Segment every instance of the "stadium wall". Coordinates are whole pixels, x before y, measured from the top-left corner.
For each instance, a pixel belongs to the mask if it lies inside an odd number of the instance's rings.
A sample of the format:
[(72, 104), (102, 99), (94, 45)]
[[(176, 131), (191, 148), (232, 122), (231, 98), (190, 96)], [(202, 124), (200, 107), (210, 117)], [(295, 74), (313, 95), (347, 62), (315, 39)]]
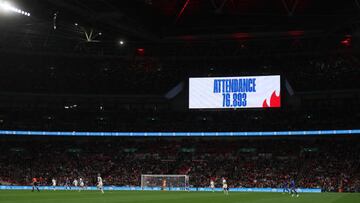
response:
[[(150, 187), (142, 188), (138, 186), (136, 187), (129, 187), (125, 186), (121, 187), (115, 186), (105, 186), (103, 190), (114, 191), (160, 191), (162, 187)], [(234, 192), (283, 192), (283, 188), (229, 188), (229, 191)], [(31, 190), (33, 186), (0, 186), (0, 190)], [(306, 188), (298, 188), (297, 190), (298, 192), (309, 193), (320, 193), (322, 189)], [(187, 189), (190, 191), (196, 191), (203, 192), (212, 191), (212, 189), (210, 188), (194, 188), (192, 187)], [(53, 186), (39, 186), (40, 191), (41, 190), (53, 190)], [(185, 189), (183, 188), (179, 188), (175, 187), (173, 188), (169, 188), (168, 191), (182, 191)], [(56, 186), (55, 189), (58, 190), (66, 190), (64, 186)], [(97, 187), (93, 186), (91, 186), (86, 188), (86, 190), (97, 190)], [(222, 188), (215, 188), (215, 191), (222, 191)], [(77, 190), (80, 188), (76, 188), (72, 187), (71, 190)]]
[(39, 131), (7, 130), (0, 130), (0, 135), (8, 135), (33, 136), (31, 135), (40, 136), (103, 136), (126, 137), (148, 136), (150, 137), (173, 136), (236, 136), (242, 137), (251, 136), (258, 136), (262, 137), (269, 136), (309, 136), (332, 135), (339, 135), (360, 134), (360, 129), (349, 129), (347, 130), (319, 130), (297, 131), (274, 131), (252, 132), (80, 132), (74, 131), (70, 132), (58, 131)]

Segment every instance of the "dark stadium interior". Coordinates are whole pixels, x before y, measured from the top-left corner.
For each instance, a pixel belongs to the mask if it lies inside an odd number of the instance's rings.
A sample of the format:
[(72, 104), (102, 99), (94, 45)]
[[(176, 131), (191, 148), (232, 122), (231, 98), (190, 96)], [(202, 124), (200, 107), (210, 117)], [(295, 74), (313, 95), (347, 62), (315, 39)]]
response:
[[(0, 130), (73, 131), (108, 132), (219, 132), (311, 130), (337, 130), (360, 129), (360, 2), (356, 0), (347, 1), (273, 0), (33, 0), (11, 0), (14, 4), (31, 12), (31, 16), (16, 15), (0, 13)], [(140, 174), (190, 174), (190, 184), (196, 187), (208, 186), (210, 177), (228, 177), (230, 187), (279, 187), (287, 177), (294, 177), (300, 187), (320, 188), (324, 191), (335, 191), (360, 192), (360, 141), (358, 135), (330, 135), (322, 137), (288, 136), (261, 138), (250, 137), (240, 138), (193, 138), (70, 137), (40, 137), (0, 135), (0, 185), (7, 184), (19, 185), (30, 184), (32, 176), (43, 177), (43, 184), (50, 184), (52, 177), (57, 177), (60, 185), (68, 177), (84, 176), (89, 184), (96, 184), (96, 173), (103, 173), (106, 185), (140, 185)], [(261, 109), (189, 110), (189, 77), (234, 76), (253, 76), (258, 75), (281, 75), (281, 107)]]
[[(358, 33), (356, 14), (359, 9), (354, 2), (303, 1), (296, 3), (292, 1), (190, 1), (182, 15), (178, 13), (186, 1), (85, 1), (60, 1), (17, 1), (18, 4), (32, 11), (32, 17), (6, 16), (0, 19), (2, 30), (0, 49), (2, 67), (0, 71), (3, 78), (0, 82), (1, 98), (0, 126), (5, 129), (120, 131), (156, 131), (249, 130), (326, 129), (330, 127), (338, 129), (359, 127), (359, 84)], [(189, 111), (187, 107), (187, 77), (201, 76), (264, 75), (281, 73), (283, 85), (282, 98), (283, 108), (269, 112), (256, 110), (227, 112)], [(89, 41), (83, 32), (102, 33)], [(170, 98), (165, 96), (178, 86), (183, 88)], [(238, 127), (231, 123), (240, 121), (244, 124)], [(118, 40), (124, 40), (125, 44), (120, 46)], [(344, 44), (343, 40), (348, 40), (349, 44)], [(54, 22), (54, 13), (58, 16)]]

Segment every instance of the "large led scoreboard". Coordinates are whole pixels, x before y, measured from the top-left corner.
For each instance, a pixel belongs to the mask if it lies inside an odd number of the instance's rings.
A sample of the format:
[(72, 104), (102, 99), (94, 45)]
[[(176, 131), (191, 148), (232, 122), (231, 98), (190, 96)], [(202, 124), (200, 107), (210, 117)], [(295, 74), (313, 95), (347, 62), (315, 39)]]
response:
[(215, 109), (238, 108), (257, 108), (280, 107), (281, 102), (280, 95), (280, 75), (273, 75), (269, 76), (221, 77), (213, 77), (191, 78), (189, 80), (189, 109)]

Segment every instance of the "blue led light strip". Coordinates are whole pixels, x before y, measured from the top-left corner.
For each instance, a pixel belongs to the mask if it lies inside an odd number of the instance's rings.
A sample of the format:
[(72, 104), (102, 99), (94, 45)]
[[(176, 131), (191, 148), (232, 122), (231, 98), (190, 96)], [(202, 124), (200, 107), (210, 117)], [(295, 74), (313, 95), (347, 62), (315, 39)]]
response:
[(160, 136), (235, 136), (262, 136), (260, 137), (269, 136), (308, 136), (331, 135), (339, 135), (360, 134), (360, 129), (353, 129), (349, 130), (320, 130), (298, 131), (280, 131), (258, 132), (78, 132), (74, 131), (70, 132), (52, 131), (41, 131), (7, 130), (0, 130), (0, 135), (17, 135), (30, 136), (34, 135), (47, 136), (129, 136), (133, 137), (140, 136), (151, 136), (155, 137)]
[[(126, 186), (104, 186), (104, 190), (107, 191), (144, 191), (142, 190), (149, 191), (159, 191), (163, 189), (160, 187), (148, 187), (142, 188), (138, 186), (134, 186), (130, 187)], [(229, 188), (229, 191), (234, 192), (283, 192), (283, 188)], [(33, 186), (0, 186), (0, 190), (31, 190)], [(320, 193), (322, 189), (316, 188), (297, 188), (297, 191), (301, 193)], [(212, 191), (212, 189), (210, 188), (199, 188), (189, 187), (191, 188), (187, 188), (187, 190), (192, 191), (204, 192), (208, 191)], [(39, 186), (40, 190), (53, 190), (53, 186)], [(186, 188), (173, 187), (172, 188), (168, 188), (168, 190), (175, 191), (182, 191)], [(56, 190), (67, 190), (70, 188), (66, 188), (63, 186), (56, 186)], [(98, 188), (93, 186), (89, 186), (84, 190), (98, 190)], [(224, 190), (221, 188), (215, 188), (215, 191), (221, 192)], [(78, 188), (74, 187), (73, 187), (69, 190), (78, 190)]]

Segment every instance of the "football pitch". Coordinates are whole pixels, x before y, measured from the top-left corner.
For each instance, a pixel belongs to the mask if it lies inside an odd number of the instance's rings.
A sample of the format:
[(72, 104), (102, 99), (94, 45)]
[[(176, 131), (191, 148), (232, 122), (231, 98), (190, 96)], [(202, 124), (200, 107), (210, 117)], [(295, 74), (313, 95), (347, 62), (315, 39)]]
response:
[(227, 196), (220, 192), (180, 192), (146, 191), (105, 191), (105, 195), (97, 191), (84, 191), (80, 192), (76, 191), (43, 191), (39, 192), (23, 191), (0, 191), (0, 203), (67, 203), (287, 203), (291, 202), (298, 203), (360, 203), (360, 193), (312, 193), (300, 194), (300, 197), (292, 197), (288, 194), (276, 193), (249, 193), (235, 192), (231, 193)]

